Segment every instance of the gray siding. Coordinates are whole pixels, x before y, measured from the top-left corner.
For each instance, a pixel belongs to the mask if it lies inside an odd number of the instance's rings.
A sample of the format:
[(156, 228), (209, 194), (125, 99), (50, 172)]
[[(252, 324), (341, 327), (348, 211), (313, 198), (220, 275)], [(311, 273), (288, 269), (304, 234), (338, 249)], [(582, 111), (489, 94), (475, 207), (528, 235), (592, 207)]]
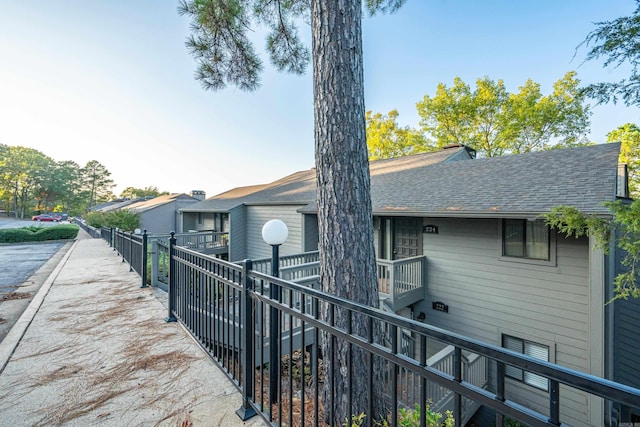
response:
[(141, 229), (146, 229), (150, 233), (167, 233), (177, 230), (176, 217), (176, 206), (175, 202), (171, 202), (140, 213), (141, 223)]
[[(547, 266), (499, 260), (501, 247), (498, 219), (443, 219), (431, 218), (424, 222), (439, 226), (439, 234), (425, 234), (423, 245), (428, 261), (426, 299), (415, 308), (426, 313), (426, 322), (489, 343), (501, 345), (501, 334), (506, 334), (550, 346), (550, 361), (585, 372), (589, 372), (590, 360), (589, 310), (590, 306), (589, 279), (589, 240), (558, 237), (556, 243), (557, 266)], [(507, 380), (507, 397), (545, 413), (548, 407), (548, 394), (516, 381)], [(563, 389), (560, 395), (564, 402), (563, 422), (586, 425), (587, 400), (583, 394)], [(449, 305), (449, 313), (431, 310), (432, 301), (441, 301)], [(601, 425), (601, 420), (593, 421), (593, 425)]]
[[(618, 300), (613, 303), (614, 311), (614, 340), (613, 344), (614, 350), (614, 380), (640, 389), (640, 358), (637, 351), (638, 341), (638, 332), (640, 329), (640, 300), (636, 299)], [(616, 258), (616, 264), (618, 267), (626, 254), (618, 248), (615, 252)]]
[(229, 260), (233, 262), (236, 261), (240, 261), (248, 258), (246, 247), (246, 238), (247, 234), (246, 229), (246, 206), (241, 205), (232, 209), (229, 213)]
[(302, 215), (296, 211), (304, 205), (280, 205), (278, 206), (247, 206), (247, 220), (246, 224), (247, 236), (247, 257), (253, 259), (262, 258), (271, 256), (271, 247), (264, 242), (262, 238), (262, 227), (269, 219), (279, 219), (285, 222), (288, 228), (288, 236), (287, 240), (280, 248), (280, 255), (287, 255), (303, 252), (302, 239)]

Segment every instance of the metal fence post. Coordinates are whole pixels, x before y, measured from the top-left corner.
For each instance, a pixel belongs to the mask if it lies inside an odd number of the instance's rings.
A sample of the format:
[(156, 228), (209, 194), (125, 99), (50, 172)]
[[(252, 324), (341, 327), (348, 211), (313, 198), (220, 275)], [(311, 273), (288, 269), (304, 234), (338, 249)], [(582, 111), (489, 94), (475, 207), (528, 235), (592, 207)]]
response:
[[(496, 377), (497, 381), (496, 394), (496, 400), (503, 402), (505, 401), (505, 382), (506, 368), (503, 362), (498, 361), (496, 364)], [(496, 412), (496, 421), (495, 423), (496, 427), (504, 427), (505, 423), (505, 415), (497, 411)]]
[[(463, 379), (462, 374), (462, 352), (460, 347), (456, 346), (454, 349), (454, 380), (461, 383)], [(454, 414), (455, 426), (457, 427), (461, 426), (462, 412), (462, 405), (461, 396), (457, 391), (454, 395)]]
[(158, 287), (159, 265), (159, 257), (158, 240), (154, 238), (151, 243), (151, 287)]
[(133, 260), (133, 232), (130, 232), (129, 235), (129, 246), (128, 257), (128, 261), (130, 265), (130, 270), (128, 271), (134, 271), (132, 264)]
[(177, 320), (174, 314), (175, 307), (176, 291), (176, 268), (175, 263), (173, 259), (174, 251), (174, 247), (176, 243), (175, 232), (171, 231), (171, 236), (169, 240), (169, 247), (168, 262), (169, 266), (168, 271), (168, 316), (165, 320), (168, 322), (176, 322)]
[[(279, 398), (280, 374), (280, 339), (280, 330), (279, 313), (278, 309), (275, 305), (274, 301), (280, 301), (280, 288), (276, 283), (270, 282), (270, 297), (272, 300), (270, 309), (269, 320), (270, 329), (269, 334), (269, 395), (271, 404), (278, 402)], [(271, 275), (276, 278), (279, 277), (279, 245), (272, 245), (272, 256)]]
[(148, 241), (147, 230), (144, 228), (142, 238), (142, 262), (141, 269), (142, 283), (141, 288), (147, 287), (147, 282), (148, 276), (147, 271), (148, 253), (147, 255), (148, 247)]
[(244, 309), (244, 315), (241, 319), (242, 333), (242, 344), (243, 344), (241, 360), (242, 365), (241, 369), (242, 381), (242, 406), (235, 413), (244, 421), (256, 415), (256, 411), (250, 403), (253, 399), (253, 393), (254, 371), (253, 367), (254, 351), (254, 344), (253, 339), (254, 325), (253, 302), (251, 296), (251, 292), (253, 292), (253, 282), (248, 273), (252, 270), (252, 260), (244, 260), (242, 267), (242, 272), (244, 279), (244, 288), (242, 291), (242, 301)]

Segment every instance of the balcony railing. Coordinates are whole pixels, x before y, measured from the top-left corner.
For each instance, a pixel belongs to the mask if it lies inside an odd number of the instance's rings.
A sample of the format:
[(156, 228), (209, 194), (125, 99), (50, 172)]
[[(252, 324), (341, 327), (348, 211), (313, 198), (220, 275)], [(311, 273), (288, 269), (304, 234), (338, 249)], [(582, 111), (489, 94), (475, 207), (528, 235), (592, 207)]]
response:
[[(394, 312), (419, 301), (424, 297), (426, 256), (418, 256), (399, 260), (376, 259), (377, 266), (378, 288), (381, 299), (386, 299), (388, 305)], [(319, 282), (320, 270), (317, 251), (281, 257), (280, 275), (282, 279), (300, 283), (306, 283), (312, 287), (316, 287)], [(271, 266), (271, 258), (253, 261), (254, 270), (269, 274)]]
[(393, 311), (397, 311), (423, 299), (424, 295), (425, 280), (426, 256), (418, 256), (397, 260), (376, 259), (379, 292), (382, 297), (387, 296), (389, 305)]
[[(311, 251), (297, 254), (280, 256), (279, 261), (279, 268), (281, 277), (285, 277), (281, 274), (300, 274), (292, 272), (297, 268), (288, 268), (293, 267), (301, 266), (300, 269), (304, 270), (308, 265), (319, 262), (319, 251)], [(271, 272), (271, 257), (267, 258), (261, 258), (252, 261), (254, 270), (267, 274)]]

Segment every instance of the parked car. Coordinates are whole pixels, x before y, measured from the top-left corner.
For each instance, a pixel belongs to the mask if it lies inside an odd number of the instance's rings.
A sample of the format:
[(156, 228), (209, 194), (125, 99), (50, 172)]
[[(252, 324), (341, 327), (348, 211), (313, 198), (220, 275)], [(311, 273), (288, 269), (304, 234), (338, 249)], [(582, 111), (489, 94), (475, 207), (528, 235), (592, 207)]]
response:
[(60, 220), (59, 218), (48, 214), (41, 214), (39, 215), (33, 216), (32, 219), (33, 221), (44, 222), (52, 222), (56, 221), (56, 222)]

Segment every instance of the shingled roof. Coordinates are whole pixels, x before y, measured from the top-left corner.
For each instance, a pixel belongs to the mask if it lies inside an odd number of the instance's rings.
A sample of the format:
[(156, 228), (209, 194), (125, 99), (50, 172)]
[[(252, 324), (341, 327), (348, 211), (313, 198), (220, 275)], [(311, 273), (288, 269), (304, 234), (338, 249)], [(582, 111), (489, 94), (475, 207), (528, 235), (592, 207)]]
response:
[(164, 195), (138, 201), (128, 206), (127, 209), (136, 212), (141, 213), (172, 202), (176, 200), (194, 200), (196, 199), (184, 193), (174, 193), (170, 194)]
[[(588, 213), (605, 214), (609, 211), (602, 206), (603, 201), (615, 200), (618, 157), (621, 144), (612, 143), (591, 146), (454, 162), (466, 148), (461, 147), (398, 158), (375, 161), (370, 163), (373, 211), (375, 215), (401, 216), (459, 216), (474, 217), (535, 216), (559, 205), (572, 205)], [(268, 184), (237, 188), (181, 209), (185, 212), (224, 212), (242, 204), (278, 205), (291, 204), (305, 205), (299, 212), (312, 213), (317, 212), (315, 169), (295, 173)]]
[[(291, 204), (304, 205), (314, 203), (316, 198), (316, 174), (314, 168), (294, 173), (271, 183), (245, 187), (239, 187), (193, 204), (186, 208), (181, 209), (182, 212), (226, 212), (233, 208), (242, 204), (249, 205), (263, 205), (272, 204), (276, 205)], [(462, 146), (456, 146), (435, 152), (413, 155), (397, 158), (374, 161), (369, 164), (372, 176), (379, 174), (385, 175), (390, 171), (406, 171), (447, 161), (452, 161), (469, 157), (467, 148)]]
[[(615, 200), (618, 158), (620, 145), (615, 143), (480, 159), (470, 161), (438, 164), (399, 170), (390, 169), (387, 173), (372, 175), (372, 200), (374, 215), (494, 217), (537, 215), (559, 205), (572, 205), (585, 212), (604, 215), (609, 211), (602, 206), (603, 201)], [(306, 213), (316, 212), (317, 208), (313, 203), (300, 210)]]

